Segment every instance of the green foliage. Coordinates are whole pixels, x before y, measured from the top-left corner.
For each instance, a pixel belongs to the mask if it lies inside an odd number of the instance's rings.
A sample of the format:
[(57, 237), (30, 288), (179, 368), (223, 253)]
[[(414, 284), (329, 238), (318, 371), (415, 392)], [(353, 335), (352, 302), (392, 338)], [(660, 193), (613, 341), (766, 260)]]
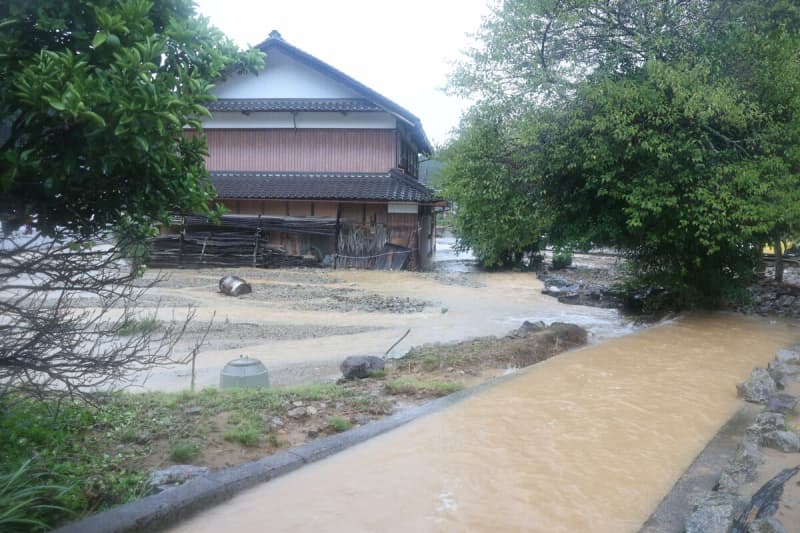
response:
[(336, 432), (343, 432), (348, 430), (352, 428), (352, 423), (346, 418), (336, 416), (338, 417), (331, 417), (327, 419), (327, 423), (329, 428)]
[(483, 265), (491, 267), (506, 267), (519, 264), (525, 255), (538, 252), (540, 245), (540, 213), (537, 209), (537, 194), (526, 174), (520, 170), (521, 156), (514, 151), (506, 129), (505, 118), (494, 114), (495, 109), (475, 110), (464, 119), (461, 136), (441, 155), (447, 163), (442, 173), (444, 195), (453, 203), (454, 229), (460, 250), (471, 249)]
[(148, 334), (157, 330), (160, 326), (160, 322), (156, 317), (150, 316), (152, 317), (138, 318), (131, 318), (123, 322), (123, 323), (117, 331), (117, 334), (123, 336), (129, 336), (137, 334)]
[(64, 487), (40, 482), (42, 476), (33, 472), (32, 461), (28, 460), (21, 464), (17, 470), (9, 473), (0, 473), (0, 530), (8, 532), (46, 531), (52, 529), (59, 517), (68, 516), (69, 512), (65, 507), (51, 503), (58, 500), (65, 491)]
[(561, 248), (556, 248), (553, 250), (552, 261), (552, 269), (557, 270), (569, 267), (572, 263), (572, 253), (569, 249)]
[(154, 222), (165, 221), (170, 211), (208, 212), (213, 192), (204, 166), (205, 144), (202, 137), (183, 135), (183, 127), (200, 128), (200, 118), (209, 114), (203, 104), (212, 99), (210, 83), (230, 72), (253, 72), (263, 65), (259, 51), (242, 52), (207, 20), (196, 16), (191, 0), (103, 0), (88, 2), (84, 0), (12, 0), (0, 4), (0, 113), (8, 132), (0, 137), (0, 186), (5, 216), (35, 216), (39, 230), (60, 227), (86, 232), (109, 226), (123, 227), (127, 233), (146, 234)]
[(425, 380), (410, 378), (397, 378), (386, 382), (385, 386), (388, 394), (404, 394), (408, 395), (421, 394), (436, 396), (445, 396), (463, 389), (463, 384), (445, 381), (431, 380)]
[[(589, 1), (508, 1), (483, 24), (483, 44), (458, 71), (452, 81), (463, 90), (483, 97), (479, 121), (466, 121), (451, 149), (456, 159), (445, 189), (464, 209), (456, 227), (469, 239), (484, 234), (501, 243), (509, 230), (513, 235), (544, 234), (554, 246), (610, 245), (629, 251), (639, 287), (647, 287), (650, 301), (670, 307), (713, 306), (741, 296), (741, 287), (752, 279), (763, 245), (798, 232), (800, 221), (800, 90), (800, 9), (793, 2), (716, 2), (676, 3), (619, 1), (598, 5)], [(632, 41), (617, 30), (629, 27), (638, 37)], [(487, 130), (486, 123), (503, 125), (495, 131)], [(474, 208), (475, 202), (493, 214)]]
[(196, 458), (202, 450), (202, 447), (199, 443), (190, 441), (181, 441), (174, 444), (170, 450), (170, 459), (177, 463), (186, 463)]

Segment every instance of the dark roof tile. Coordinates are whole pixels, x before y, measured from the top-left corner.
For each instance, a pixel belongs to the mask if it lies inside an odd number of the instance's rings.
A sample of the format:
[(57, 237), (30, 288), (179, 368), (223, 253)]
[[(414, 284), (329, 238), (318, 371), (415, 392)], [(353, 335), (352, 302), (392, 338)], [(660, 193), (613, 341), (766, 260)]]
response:
[(312, 172), (211, 172), (210, 177), (220, 199), (283, 199), (387, 201), (396, 202), (432, 202), (437, 200), (432, 191), (412, 177), (395, 171), (383, 173), (334, 173)]
[(207, 107), (211, 111), (240, 111), (257, 112), (302, 111), (308, 112), (321, 111), (356, 112), (375, 111), (383, 111), (382, 107), (365, 99), (307, 99), (303, 98), (291, 99), (281, 99), (265, 98), (263, 99), (221, 99), (209, 103)]

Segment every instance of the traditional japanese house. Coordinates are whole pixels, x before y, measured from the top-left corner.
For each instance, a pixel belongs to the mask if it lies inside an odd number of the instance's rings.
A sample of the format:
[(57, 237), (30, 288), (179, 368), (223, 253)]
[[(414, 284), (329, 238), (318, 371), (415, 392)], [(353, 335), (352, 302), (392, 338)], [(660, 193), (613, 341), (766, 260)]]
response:
[(218, 100), (208, 106), (213, 115), (203, 123), (208, 145), (207, 167), (221, 203), (231, 212), (222, 222), (230, 226), (242, 220), (261, 229), (262, 249), (292, 257), (303, 257), (338, 266), (369, 266), (420, 269), (430, 266), (435, 247), (435, 213), (438, 202), (432, 191), (418, 181), (419, 155), (431, 155), (432, 149), (419, 119), (407, 110), (326, 63), (286, 42), (275, 30), (258, 48), (266, 53), (266, 67), (258, 76), (232, 77), (214, 88)]

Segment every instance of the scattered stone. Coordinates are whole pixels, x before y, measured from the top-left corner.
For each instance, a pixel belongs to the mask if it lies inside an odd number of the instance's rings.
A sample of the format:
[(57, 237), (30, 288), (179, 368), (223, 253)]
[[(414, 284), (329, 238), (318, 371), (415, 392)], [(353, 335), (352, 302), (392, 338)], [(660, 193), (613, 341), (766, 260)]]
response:
[(209, 468), (204, 466), (184, 465), (174, 465), (166, 469), (154, 471), (150, 473), (147, 484), (150, 493), (158, 493), (170, 488), (184, 483), (196, 477), (205, 475), (209, 473)]
[(747, 526), (747, 533), (785, 533), (785, 529), (780, 521), (773, 517), (755, 520)]
[(796, 376), (800, 376), (800, 363), (795, 363), (781, 362), (777, 360), (769, 361), (768, 367), (768, 371), (778, 387), (782, 389), (785, 387), (787, 380)]
[(294, 407), (287, 412), (287, 416), (296, 419), (302, 418), (307, 416), (307, 411), (305, 407)]
[(795, 432), (776, 430), (762, 435), (760, 442), (762, 446), (779, 450), (788, 453), (800, 452), (800, 438)]
[(710, 492), (705, 497), (697, 506), (686, 523), (686, 533), (727, 533), (733, 523), (734, 516), (739, 505), (737, 497), (733, 494), (718, 492)]
[(777, 394), (770, 397), (767, 402), (765, 410), (769, 412), (778, 413), (787, 413), (793, 410), (798, 402), (798, 398), (788, 394)]
[(385, 366), (385, 362), (383, 358), (375, 356), (349, 356), (340, 364), (340, 369), (345, 379), (367, 378), (371, 372), (384, 370)]
[(292, 405), (296, 407), (300, 407), (304, 406), (304, 402), (302, 401), (294, 401), (293, 400)]
[(440, 314), (444, 314), (447, 313), (449, 309), (446, 307), (442, 307), (440, 311), (442, 313)]
[(203, 411), (202, 407), (198, 406), (193, 406), (185, 409), (185, 414), (190, 415), (200, 415)]
[(274, 427), (282, 427), (284, 424), (283, 420), (279, 417), (273, 417), (270, 422), (270, 425)]
[(785, 420), (785, 416), (778, 412), (774, 412), (764, 411), (757, 418), (755, 424), (761, 428), (763, 433), (780, 430), (781, 431), (786, 429)]
[(252, 287), (243, 279), (236, 276), (228, 275), (220, 279), (219, 284), (219, 291), (230, 296), (240, 296), (240, 295), (252, 293)]
[(318, 411), (315, 407), (311, 406), (308, 406), (306, 409), (307, 414), (310, 416), (312, 416), (317, 415)]
[(151, 439), (151, 435), (150, 433), (146, 431), (142, 431), (142, 432), (136, 434), (134, 441), (136, 444), (141, 445), (147, 444)]
[(747, 381), (737, 384), (737, 394), (748, 402), (759, 403), (766, 403), (769, 398), (777, 392), (776, 383), (766, 369), (757, 368), (752, 371), (750, 376)]
[(543, 321), (531, 322), (526, 320), (520, 327), (511, 334), (511, 336), (525, 337), (529, 334), (538, 332), (544, 330), (547, 326)]

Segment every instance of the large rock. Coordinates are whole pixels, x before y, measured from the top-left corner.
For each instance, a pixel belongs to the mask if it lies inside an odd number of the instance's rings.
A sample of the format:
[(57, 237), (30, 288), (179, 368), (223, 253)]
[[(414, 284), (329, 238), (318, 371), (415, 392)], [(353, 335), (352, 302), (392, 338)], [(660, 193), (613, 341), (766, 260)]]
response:
[(385, 362), (383, 358), (374, 356), (348, 356), (340, 365), (340, 369), (345, 379), (365, 378), (370, 376), (373, 372), (385, 370)]
[(756, 434), (745, 438), (739, 445), (732, 463), (722, 474), (719, 480), (718, 485), (720, 491), (734, 494), (738, 492), (739, 486), (745, 483), (753, 481), (757, 478), (757, 467), (764, 462), (763, 456), (760, 450), (759, 441), (762, 433), (758, 432)]
[(236, 276), (229, 275), (220, 279), (219, 284), (219, 291), (230, 296), (238, 296), (252, 292), (252, 287), (243, 279)]
[(727, 533), (732, 525), (737, 509), (740, 504), (737, 497), (733, 494), (718, 492), (710, 492), (698, 505), (687, 521), (685, 529), (686, 533)]
[(762, 446), (779, 450), (788, 453), (793, 453), (800, 452), (800, 437), (796, 434), (790, 431), (785, 431), (777, 430), (763, 434), (760, 442)]
[(779, 388), (784, 388), (787, 382), (792, 379), (800, 379), (800, 362), (783, 362), (776, 359), (768, 363), (768, 371), (778, 387)]
[(798, 402), (798, 398), (788, 394), (776, 394), (769, 398), (766, 404), (765, 410), (768, 412), (785, 414), (788, 413), (794, 409)]
[(766, 403), (770, 397), (776, 393), (777, 389), (775, 382), (766, 369), (756, 368), (752, 372), (748, 380), (737, 385), (737, 391), (738, 395), (747, 401), (755, 403)]
[(204, 466), (184, 465), (174, 465), (166, 469), (151, 472), (147, 483), (150, 493), (156, 493), (161, 492), (167, 489), (184, 483), (195, 477), (206, 475), (209, 473), (209, 468)]

